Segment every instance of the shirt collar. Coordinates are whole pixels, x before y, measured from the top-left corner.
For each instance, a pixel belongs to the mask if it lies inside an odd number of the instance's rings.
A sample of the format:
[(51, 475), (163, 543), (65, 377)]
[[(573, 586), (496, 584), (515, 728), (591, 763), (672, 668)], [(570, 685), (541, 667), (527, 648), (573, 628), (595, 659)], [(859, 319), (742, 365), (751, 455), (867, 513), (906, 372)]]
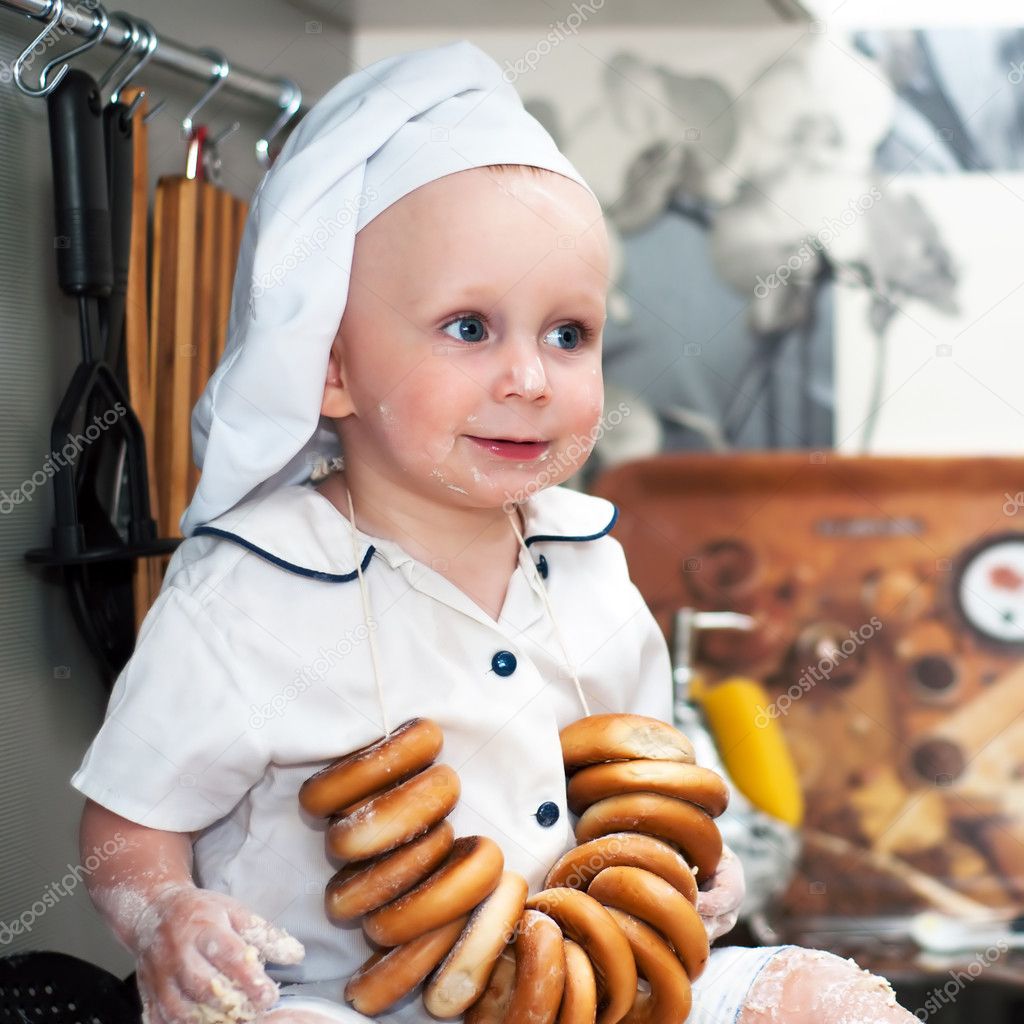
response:
[[(349, 521), (331, 502), (310, 484), (290, 484), (245, 501), (194, 530), (194, 535), (217, 536), (239, 544), (283, 569), (328, 582), (346, 582), (358, 578)], [(521, 506), (525, 522), (524, 539), (527, 546), (543, 542), (588, 542), (606, 535), (616, 523), (619, 509), (609, 500), (559, 485), (544, 489), (525, 500)], [(366, 571), (375, 552), (384, 558), (393, 569), (412, 558), (396, 541), (370, 535), (357, 528), (355, 532), (362, 571)]]

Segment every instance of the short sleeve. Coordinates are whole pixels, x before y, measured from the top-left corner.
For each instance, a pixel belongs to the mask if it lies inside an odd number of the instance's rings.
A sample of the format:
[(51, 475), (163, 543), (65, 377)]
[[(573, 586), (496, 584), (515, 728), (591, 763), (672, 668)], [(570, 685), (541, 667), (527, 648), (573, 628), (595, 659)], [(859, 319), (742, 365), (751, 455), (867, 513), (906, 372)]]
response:
[(198, 830), (226, 816), (265, 771), (268, 759), (249, 723), (250, 712), (243, 685), (245, 669), (211, 618), (211, 609), (177, 585), (163, 588), (142, 624), (134, 651), (115, 683), (103, 723), (71, 780), (71, 786), (111, 811), (147, 827), (181, 832)]

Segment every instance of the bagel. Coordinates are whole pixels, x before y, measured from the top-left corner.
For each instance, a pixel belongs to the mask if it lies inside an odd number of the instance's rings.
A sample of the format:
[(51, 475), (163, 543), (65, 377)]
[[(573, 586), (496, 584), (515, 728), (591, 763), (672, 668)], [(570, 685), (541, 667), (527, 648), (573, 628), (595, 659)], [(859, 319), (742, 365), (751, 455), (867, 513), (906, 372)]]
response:
[(470, 911), (496, 888), (502, 875), (505, 858), (498, 844), (487, 836), (457, 837), (448, 856), (436, 871), (413, 889), (366, 915), (363, 919), (363, 929), (369, 939), (381, 946), (397, 946)]
[(696, 980), (704, 970), (710, 952), (707, 932), (695, 907), (668, 882), (654, 873), (641, 868), (629, 866), (617, 866), (604, 869), (595, 876), (586, 892), (606, 908), (614, 907), (650, 925), (662, 934), (671, 943), (691, 982)]
[(656, 931), (630, 915), (614, 908), (607, 908), (628, 940), (637, 965), (638, 973), (648, 982), (649, 992), (638, 991), (633, 1006), (619, 1024), (682, 1024), (692, 1008), (692, 989), (687, 973), (669, 947)]
[(464, 1024), (502, 1024), (511, 998), (515, 975), (515, 960), (510, 946), (498, 957), (484, 991), (480, 998), (467, 1009), (463, 1018)]
[(516, 971), (511, 996), (503, 1024), (554, 1024), (563, 996), (566, 968), (563, 936), (559, 925), (550, 917), (539, 911), (526, 909), (516, 927), (515, 950)]
[(523, 913), (528, 893), (528, 883), (523, 876), (511, 871), (505, 871), (493, 892), (474, 910), (464, 931), (428, 983), (423, 994), (424, 1006), (431, 1015), (442, 1019), (458, 1016), (482, 996), (495, 963), (508, 943), (516, 925)]
[(436, 764), (422, 770), (405, 781), (391, 787), (363, 804), (352, 813), (333, 819), (326, 832), (326, 844), (329, 853), (344, 862), (368, 859), (389, 851), (423, 834), (449, 814), (458, 801), (461, 789), (458, 775), (449, 765)]
[(340, 869), (328, 883), (325, 893), (325, 908), (328, 918), (336, 922), (350, 921), (363, 915), (402, 895), (429, 876), (451, 851), (454, 841), (454, 828), (444, 819), (420, 837), (378, 858)]
[(637, 832), (614, 832), (570, 849), (550, 869), (543, 883), (545, 888), (564, 886), (585, 890), (593, 877), (606, 867), (626, 865), (644, 868), (662, 877), (671, 884), (695, 906), (697, 901), (697, 885), (692, 869), (681, 854), (663, 840)]
[[(392, 787), (386, 786), (371, 793), (365, 796), (353, 803), (343, 807), (332, 816), (337, 817), (343, 817), (351, 814), (365, 804), (379, 796)], [(399, 784), (396, 781), (395, 785)]]
[(467, 914), (421, 935), (404, 945), (385, 951), (375, 951), (350, 978), (344, 990), (344, 997), (358, 1012), (371, 1016), (383, 1012), (414, 989), (447, 953), (457, 940), (468, 919)]
[(578, 815), (595, 802), (610, 796), (641, 791), (657, 793), (688, 801), (701, 807), (712, 817), (718, 817), (727, 807), (729, 792), (724, 779), (712, 770), (695, 764), (658, 760), (639, 759), (630, 761), (597, 764), (582, 768), (571, 777), (567, 789), (567, 802), (571, 811)]
[(616, 1024), (632, 1006), (637, 988), (636, 967), (628, 941), (606, 909), (594, 897), (575, 889), (560, 887), (544, 889), (528, 899), (526, 909), (539, 910), (555, 920), (562, 928), (564, 933), (584, 948), (604, 989), (603, 1005), (598, 1012), (596, 1024)]
[(596, 1024), (597, 990), (594, 970), (590, 960), (582, 946), (570, 939), (564, 937), (565, 967), (565, 985), (562, 1002), (556, 1024)]
[(581, 766), (607, 761), (640, 759), (665, 760), (692, 764), (695, 760), (693, 746), (685, 735), (666, 722), (643, 715), (610, 713), (593, 715), (574, 721), (560, 731), (559, 735), (566, 772), (570, 773)]
[(578, 820), (574, 834), (579, 844), (616, 832), (636, 831), (667, 841), (680, 849), (687, 861), (697, 869), (696, 878), (698, 885), (713, 875), (722, 854), (722, 837), (714, 821), (705, 811), (693, 804), (671, 797), (650, 793), (632, 793), (605, 798), (591, 805)]
[(431, 719), (413, 718), (396, 727), (390, 734), (335, 761), (308, 778), (299, 789), (299, 804), (309, 813), (318, 817), (327, 817), (375, 792), (405, 779), (431, 764), (439, 754), (443, 743), (443, 732)]

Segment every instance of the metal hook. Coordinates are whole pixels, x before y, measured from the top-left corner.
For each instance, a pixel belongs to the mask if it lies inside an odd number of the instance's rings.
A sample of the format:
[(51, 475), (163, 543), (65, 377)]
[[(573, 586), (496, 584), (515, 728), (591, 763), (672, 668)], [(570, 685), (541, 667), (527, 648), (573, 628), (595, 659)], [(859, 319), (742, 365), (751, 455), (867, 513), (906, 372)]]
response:
[[(118, 19), (129, 33), (128, 46), (98, 82), (102, 93), (106, 85), (123, 66), (134, 57), (139, 44), (142, 32), (146, 34), (145, 50), (133, 66), (116, 84), (111, 93), (109, 103), (116, 103), (121, 92), (131, 80), (151, 58), (157, 47), (157, 38), (155, 32), (150, 24), (141, 19), (137, 19), (123, 11), (116, 11), (111, 16)], [(143, 91), (137, 99), (142, 99)]]
[(60, 82), (60, 77), (48, 88), (33, 89), (25, 84), (22, 79), (22, 69), (30, 53), (39, 45), (43, 43), (57, 25), (63, 13), (63, 0), (53, 0), (45, 25), (37, 36), (20, 55), (14, 64), (14, 76), (17, 87), (24, 93), (30, 96), (37, 97), (46, 96)]
[[(107, 70), (97, 82), (101, 93), (110, 80), (132, 56), (139, 40), (139, 33), (138, 26), (133, 23), (121, 12), (113, 12), (110, 17), (119, 20), (128, 33), (124, 48), (115, 61)], [(114, 101), (113, 94), (110, 102)]]
[(147, 123), (159, 113), (163, 109), (167, 102), (166, 98), (164, 98), (151, 108), (143, 118), (143, 123)]
[(219, 147), (220, 143), (240, 128), (240, 122), (236, 120), (214, 137), (208, 140), (203, 155), (204, 170), (209, 181), (216, 185), (220, 185), (221, 179), (222, 160), (220, 156)]
[(225, 83), (230, 70), (229, 64), (226, 57), (222, 52), (209, 48), (200, 48), (198, 52), (214, 61), (216, 65), (211, 83), (197, 102), (185, 115), (181, 123), (184, 138), (190, 138), (192, 134), (194, 116)]
[[(109, 22), (106, 10), (102, 5), (94, 0), (86, 0), (85, 7), (90, 8), (95, 8), (99, 18), (98, 24), (94, 21), (94, 25), (89, 35), (83, 43), (67, 52), (52, 59), (43, 67), (39, 77), (40, 86), (46, 91), (42, 94), (47, 95), (55, 89), (63, 79), (70, 67), (69, 62), (71, 58), (87, 51), (102, 41), (106, 34), (109, 26)], [(64, 62), (51, 85), (46, 85), (46, 79), (52, 68), (62, 61)]]
[(228, 137), (240, 128), (240, 122), (236, 120), (228, 127), (207, 142), (208, 147), (215, 149), (224, 139)]
[[(141, 68), (147, 64), (160, 45), (156, 31), (150, 23), (144, 19), (129, 17), (146, 34), (146, 51), (140, 60), (120, 84), (112, 96), (112, 100), (118, 99), (122, 91)], [(146, 94), (145, 89), (140, 89), (126, 114), (127, 119), (131, 120)], [(153, 109), (157, 113), (166, 102), (166, 99), (162, 99)]]
[(46, 22), (42, 30), (20, 55), (14, 64), (14, 76), (17, 87), (25, 94), (34, 97), (46, 97), (59, 84), (68, 68), (63, 68), (54, 81), (46, 87), (40, 75), (40, 88), (33, 88), (24, 83), (22, 76), (22, 70), (29, 56), (35, 48), (44, 42), (58, 26), (63, 15), (64, 5), (63, 0), (52, 0), (50, 9), (46, 17)]
[(257, 159), (262, 167), (269, 168), (271, 163), (270, 156), (270, 142), (285, 126), (292, 118), (301, 105), (302, 101), (302, 92), (298, 85), (290, 79), (284, 79), (285, 84), (290, 88), (289, 98), (286, 103), (282, 104), (282, 111), (267, 133), (258, 140), (255, 147)]

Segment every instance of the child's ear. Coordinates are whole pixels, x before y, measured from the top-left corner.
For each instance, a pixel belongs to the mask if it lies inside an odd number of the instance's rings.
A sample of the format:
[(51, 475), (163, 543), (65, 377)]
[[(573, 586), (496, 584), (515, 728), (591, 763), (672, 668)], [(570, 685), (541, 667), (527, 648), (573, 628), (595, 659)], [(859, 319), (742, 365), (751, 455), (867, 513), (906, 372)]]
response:
[(321, 409), (321, 414), (334, 419), (342, 418), (354, 412), (350, 391), (347, 386), (344, 362), (341, 356), (339, 339), (335, 338), (331, 348)]

